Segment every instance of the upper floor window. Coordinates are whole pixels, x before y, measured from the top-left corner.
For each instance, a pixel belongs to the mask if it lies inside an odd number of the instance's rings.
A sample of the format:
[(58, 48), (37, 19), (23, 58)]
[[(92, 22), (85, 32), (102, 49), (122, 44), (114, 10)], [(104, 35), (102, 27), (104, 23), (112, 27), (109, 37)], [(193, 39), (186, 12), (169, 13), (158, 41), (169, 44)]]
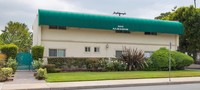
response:
[(155, 32), (144, 32), (145, 35), (157, 35), (157, 33)]
[(85, 47), (85, 52), (90, 52), (90, 47)]
[(126, 30), (115, 30), (116, 33), (130, 33), (130, 31)]
[(94, 47), (94, 52), (100, 52), (100, 47)]
[(66, 27), (64, 26), (49, 26), (49, 29), (55, 29), (66, 30)]
[(49, 26), (49, 29), (58, 29), (58, 26)]
[(65, 57), (65, 49), (49, 49), (49, 56), (52, 57)]

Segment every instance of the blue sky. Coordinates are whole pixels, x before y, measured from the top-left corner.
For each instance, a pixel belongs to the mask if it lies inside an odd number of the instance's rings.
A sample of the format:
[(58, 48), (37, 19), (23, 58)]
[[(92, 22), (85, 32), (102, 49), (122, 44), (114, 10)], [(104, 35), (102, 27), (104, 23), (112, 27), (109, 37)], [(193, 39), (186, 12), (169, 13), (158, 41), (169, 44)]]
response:
[[(37, 14), (37, 10), (40, 9), (56, 10), (61, 11), (81, 12), (86, 13), (93, 13), (98, 14), (111, 15), (115, 11), (124, 12), (128, 13), (123, 17), (132, 17), (145, 18), (152, 19), (160, 14), (160, 13), (170, 11), (175, 6), (181, 7), (182, 6), (187, 6), (192, 5), (194, 4), (193, 0), (0, 0), (0, 13), (1, 11), (0, 20), (0, 30), (3, 30), (6, 24), (7, 23), (12, 20), (13, 21), (18, 21), (24, 23), (26, 23), (31, 31), (32, 31), (32, 25), (35, 18)], [(197, 7), (200, 7), (200, 0), (197, 0)]]

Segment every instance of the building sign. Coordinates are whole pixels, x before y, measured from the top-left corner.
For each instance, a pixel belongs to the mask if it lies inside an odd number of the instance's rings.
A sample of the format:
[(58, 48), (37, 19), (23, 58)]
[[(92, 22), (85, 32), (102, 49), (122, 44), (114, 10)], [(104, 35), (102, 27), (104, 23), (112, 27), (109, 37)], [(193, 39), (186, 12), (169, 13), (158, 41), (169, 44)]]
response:
[(113, 30), (117, 30), (128, 31), (128, 28), (126, 28), (122, 25), (118, 25), (115, 29), (114, 27)]

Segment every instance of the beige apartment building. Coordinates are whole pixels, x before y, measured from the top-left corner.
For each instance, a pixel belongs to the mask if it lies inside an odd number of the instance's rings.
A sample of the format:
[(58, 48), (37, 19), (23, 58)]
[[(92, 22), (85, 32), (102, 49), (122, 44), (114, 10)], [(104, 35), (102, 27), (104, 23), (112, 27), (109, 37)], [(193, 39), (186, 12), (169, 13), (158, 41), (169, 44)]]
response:
[(98, 15), (92, 14), (88, 14), (69, 12), (65, 12), (45, 10), (38, 10), (38, 14), (34, 22), (33, 27), (33, 45), (41, 45), (45, 47), (44, 56), (45, 58), (50, 57), (107, 57), (109, 58), (120, 57), (123, 47), (132, 48), (142, 49), (145, 53), (145, 57), (150, 57), (151, 53), (161, 47), (165, 47), (169, 48), (169, 43), (172, 42), (172, 50), (177, 50), (179, 43), (179, 35), (183, 33), (183, 26), (180, 22), (174, 21), (167, 21), (135, 18), (114, 16)]

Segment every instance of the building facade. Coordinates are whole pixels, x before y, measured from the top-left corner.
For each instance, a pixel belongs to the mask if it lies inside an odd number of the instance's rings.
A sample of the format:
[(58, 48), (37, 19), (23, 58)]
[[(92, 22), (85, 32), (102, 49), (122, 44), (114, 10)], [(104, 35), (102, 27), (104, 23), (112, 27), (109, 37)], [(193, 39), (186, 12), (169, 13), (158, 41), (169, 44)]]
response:
[(144, 19), (132, 18), (112, 16), (97, 15), (76, 13), (68, 12), (64, 12), (44, 10), (39, 10), (36, 18), (33, 25), (33, 45), (41, 45), (45, 47), (44, 56), (45, 58), (50, 57), (107, 57), (109, 58), (120, 57), (123, 47), (132, 48), (136, 48), (144, 51), (146, 57), (149, 57), (153, 51), (157, 50), (161, 47), (169, 48), (169, 43), (172, 42), (172, 50), (177, 50), (179, 43), (179, 35), (183, 33), (183, 27), (181, 23), (173, 21), (167, 21)]

